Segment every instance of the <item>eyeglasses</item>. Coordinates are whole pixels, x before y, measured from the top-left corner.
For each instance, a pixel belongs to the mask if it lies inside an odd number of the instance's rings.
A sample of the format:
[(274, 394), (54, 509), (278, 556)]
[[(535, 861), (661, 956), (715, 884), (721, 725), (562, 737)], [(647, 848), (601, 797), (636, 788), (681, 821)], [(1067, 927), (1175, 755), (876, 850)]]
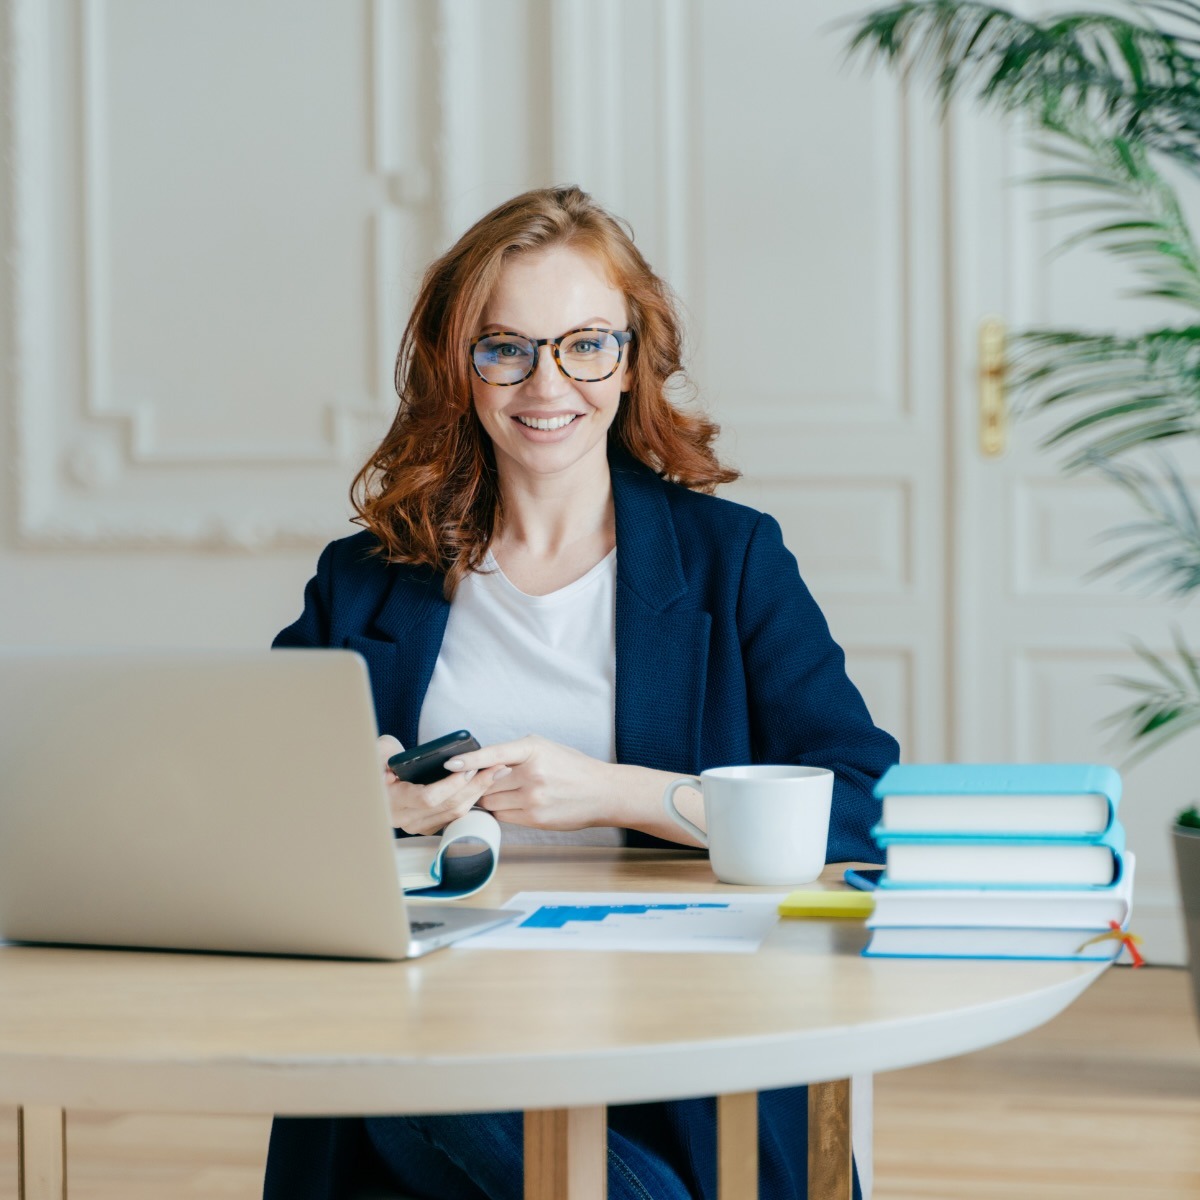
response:
[(620, 364), (624, 346), (632, 340), (632, 330), (616, 331), (602, 328), (586, 327), (571, 331), (556, 338), (532, 339), (521, 334), (505, 331), (482, 334), (471, 341), (469, 349), (473, 369), (481, 380), (493, 386), (512, 386), (527, 380), (537, 368), (540, 346), (552, 347), (555, 362), (564, 375), (577, 382), (598, 382), (613, 376)]

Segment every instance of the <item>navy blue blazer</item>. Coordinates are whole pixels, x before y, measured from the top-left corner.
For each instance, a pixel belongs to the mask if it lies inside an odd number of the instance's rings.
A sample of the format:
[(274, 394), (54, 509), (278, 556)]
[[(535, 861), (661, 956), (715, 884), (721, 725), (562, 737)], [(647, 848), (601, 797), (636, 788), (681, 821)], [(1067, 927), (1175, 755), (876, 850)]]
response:
[[(859, 693), (846, 676), (842, 652), (798, 571), (774, 518), (753, 509), (665, 482), (631, 457), (614, 455), (611, 468), (617, 541), (615, 738), (617, 761), (686, 774), (721, 765), (792, 763), (829, 767), (836, 773), (827, 861), (872, 861), (879, 855), (868, 835), (881, 810), (871, 791), (874, 781), (899, 756), (896, 740), (875, 726)], [(442, 594), (443, 576), (428, 569), (389, 565), (369, 552), (378, 542), (363, 532), (332, 543), (322, 552), (299, 619), (276, 637), (275, 647), (345, 647), (361, 653), (368, 663), (379, 730), (415, 746), (420, 709), (439, 653), (450, 607)], [(656, 840), (631, 831), (629, 845), (656, 844)]]
[[(617, 542), (615, 726), (617, 761), (686, 774), (723, 764), (792, 763), (830, 767), (835, 777), (827, 861), (875, 861), (879, 855), (868, 834), (881, 811), (871, 792), (875, 780), (899, 757), (896, 740), (873, 724), (862, 698), (845, 673), (843, 656), (770, 515), (670, 484), (630, 457), (614, 452), (611, 463)], [(435, 665), (449, 614), (439, 573), (389, 564), (370, 553), (375, 537), (363, 532), (328, 545), (305, 592), (304, 613), (274, 640), (277, 647), (344, 647), (360, 652), (368, 662), (379, 730), (414, 746), (421, 706)], [(337, 1200), (366, 1150), (361, 1121), (289, 1119), (275, 1122), (267, 1172), (267, 1200)], [(760, 1104), (760, 1195), (771, 1200), (798, 1200), (806, 1194), (807, 1089), (791, 1088), (763, 1094)], [(689, 1100), (654, 1106), (666, 1138), (687, 1161), (698, 1195), (715, 1197), (713, 1101)], [(629, 845), (663, 845), (654, 837), (630, 830)]]

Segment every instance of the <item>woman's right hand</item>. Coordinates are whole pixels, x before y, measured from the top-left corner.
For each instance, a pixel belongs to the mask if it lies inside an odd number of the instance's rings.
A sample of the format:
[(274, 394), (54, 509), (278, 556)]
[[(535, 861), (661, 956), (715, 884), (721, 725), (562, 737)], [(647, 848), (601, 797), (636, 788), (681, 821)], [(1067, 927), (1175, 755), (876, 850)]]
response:
[(377, 748), (389, 803), (392, 824), (406, 833), (414, 835), (437, 834), (448, 824), (470, 810), (494, 782), (510, 773), (510, 768), (502, 765), (475, 772), (452, 774), (432, 784), (418, 785), (399, 780), (387, 766), (388, 759), (403, 750), (402, 744), (393, 736), (384, 734), (377, 739)]

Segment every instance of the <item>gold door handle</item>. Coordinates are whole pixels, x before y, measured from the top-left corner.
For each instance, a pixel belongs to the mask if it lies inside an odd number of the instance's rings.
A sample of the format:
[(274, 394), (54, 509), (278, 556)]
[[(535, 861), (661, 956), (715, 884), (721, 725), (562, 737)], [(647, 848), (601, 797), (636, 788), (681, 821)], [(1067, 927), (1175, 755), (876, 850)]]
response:
[(1001, 456), (1006, 447), (1008, 428), (1006, 397), (1005, 326), (998, 318), (989, 318), (982, 323), (979, 333), (979, 394), (980, 450), (985, 457)]

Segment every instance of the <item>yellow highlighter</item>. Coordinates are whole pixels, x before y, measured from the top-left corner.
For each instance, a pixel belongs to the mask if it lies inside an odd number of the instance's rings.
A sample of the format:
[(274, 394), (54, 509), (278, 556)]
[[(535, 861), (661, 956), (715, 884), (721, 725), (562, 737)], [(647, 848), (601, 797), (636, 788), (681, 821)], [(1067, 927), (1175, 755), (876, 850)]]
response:
[(874, 907), (874, 898), (868, 891), (848, 890), (803, 890), (792, 892), (781, 901), (778, 911), (781, 917), (831, 919), (864, 919), (872, 914)]

